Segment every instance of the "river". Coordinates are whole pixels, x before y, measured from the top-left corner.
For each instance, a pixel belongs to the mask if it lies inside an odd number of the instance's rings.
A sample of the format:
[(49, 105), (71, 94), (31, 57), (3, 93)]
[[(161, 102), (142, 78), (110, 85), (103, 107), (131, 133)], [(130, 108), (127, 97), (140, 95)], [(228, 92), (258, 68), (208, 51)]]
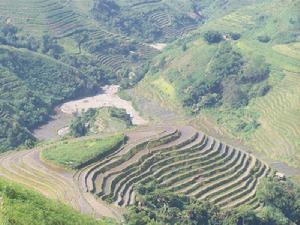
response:
[(141, 117), (139, 113), (134, 109), (131, 102), (120, 98), (117, 94), (120, 86), (115, 85), (111, 85), (103, 87), (100, 93), (94, 96), (84, 98), (76, 100), (66, 102), (60, 106), (56, 108), (55, 112), (56, 112), (48, 123), (40, 127), (34, 131), (34, 136), (40, 140), (50, 140), (57, 139), (65, 135), (68, 131), (68, 127), (74, 117), (74, 114), (80, 113), (89, 109), (94, 108), (108, 107), (110, 106), (122, 109), (125, 109), (127, 113), (131, 116), (133, 125), (145, 125), (149, 122)]

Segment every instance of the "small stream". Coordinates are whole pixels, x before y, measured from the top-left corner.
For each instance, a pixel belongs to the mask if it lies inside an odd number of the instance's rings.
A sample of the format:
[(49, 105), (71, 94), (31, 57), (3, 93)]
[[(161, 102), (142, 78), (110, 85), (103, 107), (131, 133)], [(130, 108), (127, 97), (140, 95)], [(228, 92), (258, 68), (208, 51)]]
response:
[(71, 101), (67, 102), (56, 108), (56, 113), (55, 114), (48, 123), (38, 128), (34, 132), (35, 137), (41, 140), (53, 140), (58, 139), (68, 133), (68, 127), (76, 114), (80, 113), (89, 109), (94, 108), (108, 107), (110, 106), (126, 110), (126, 112), (131, 116), (133, 125), (144, 125), (148, 123), (148, 121), (141, 117), (139, 113), (134, 109), (131, 102), (120, 98), (117, 94), (120, 86), (114, 85), (105, 86), (100, 93), (94, 96)]

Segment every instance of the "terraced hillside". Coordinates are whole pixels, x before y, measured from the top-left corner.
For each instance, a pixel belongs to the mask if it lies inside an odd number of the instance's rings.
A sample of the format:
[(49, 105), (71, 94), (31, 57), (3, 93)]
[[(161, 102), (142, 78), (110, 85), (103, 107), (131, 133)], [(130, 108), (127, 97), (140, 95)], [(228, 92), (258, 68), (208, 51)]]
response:
[(81, 193), (75, 182), (73, 180), (72, 173), (56, 167), (50, 166), (42, 161), (40, 159), (39, 154), (41, 149), (31, 149), (33, 150), (16, 151), (4, 153), (0, 157), (0, 172), (1, 176), (18, 183), (22, 184), (31, 189), (39, 192), (48, 198), (58, 200), (71, 206), (77, 210), (79, 210), (83, 213), (92, 215), (96, 217), (108, 217), (120, 219), (121, 215), (120, 211), (103, 203), (98, 201), (91, 195), (87, 193)]
[(160, 1), (138, 1), (132, 0), (128, 1), (118, 0), (112, 1), (108, 4), (106, 1), (100, 0), (95, 0), (92, 12), (96, 20), (110, 28), (113, 27), (116, 32), (120, 32), (125, 35), (138, 38), (148, 42), (159, 41), (165, 41), (174, 40), (181, 36), (198, 27), (196, 26), (204, 21), (204, 17), (201, 12), (203, 4), (197, 1), (189, 0), (184, 2), (180, 1), (158, 0)]
[(63, 43), (75, 42), (73, 46), (69, 44), (63, 47), (67, 50), (74, 52), (78, 51), (84, 56), (88, 55), (97, 58), (97, 63), (109, 69), (112, 73), (117, 74), (121, 77), (128, 76), (123, 74), (128, 70), (128, 73), (132, 72), (131, 77), (135, 78), (134, 75), (141, 71), (141, 67), (142, 61), (148, 59), (157, 53), (157, 50), (147, 45), (138, 42), (125, 36), (106, 28), (92, 19), (89, 10), (82, 10), (75, 1), (43, 0), (31, 0), (27, 1), (23, 0), (19, 1), (15, 0), (11, 1), (6, 0), (0, 2), (0, 19), (4, 20), (6, 24), (11, 24), (16, 26), (26, 34), (28, 33), (34, 36), (41, 37), (46, 33), (58, 39)]
[[(152, 61), (153, 69), (149, 71), (147, 76), (135, 87), (135, 91), (132, 95), (133, 101), (139, 102), (139, 95), (151, 100), (155, 99), (161, 104), (173, 109), (177, 112), (193, 111), (202, 108), (200, 113), (196, 113), (199, 126), (222, 136), (228, 136), (238, 142), (242, 142), (258, 152), (263, 152), (266, 157), (284, 162), (294, 167), (299, 167), (300, 152), (299, 99), (299, 76), (300, 72), (299, 43), (300, 38), (299, 27), (300, 6), (299, 1), (288, 1), (272, 0), (272, 7), (268, 1), (240, 1), (228, 1), (231, 6), (235, 4), (236, 8), (229, 12), (215, 13), (215, 18), (211, 18), (193, 34), (167, 48)], [(226, 107), (226, 105), (204, 106), (216, 102), (213, 96), (207, 96), (199, 100), (196, 95), (203, 93), (200, 85), (193, 90), (193, 85), (203, 81), (201, 76), (210, 71), (213, 60), (223, 43), (229, 44), (247, 60), (252, 57), (263, 57), (271, 70), (269, 76), (261, 85), (265, 85), (266, 92), (258, 95), (253, 93), (248, 98), (248, 103), (238, 108)], [(224, 40), (217, 44), (208, 44), (204, 37), (207, 31), (217, 31), (224, 35)], [(235, 40), (225, 37), (232, 32), (239, 34), (239, 39)], [(243, 92), (243, 82), (239, 82), (238, 86), (246, 96), (250, 92), (247, 88)], [(259, 40), (263, 35), (271, 40), (265, 42)], [(194, 101), (198, 104), (194, 107), (186, 106)], [(231, 57), (223, 57), (222, 62)], [(257, 83), (247, 86), (253, 88)], [(210, 83), (209, 79), (202, 83)], [(187, 98), (182, 100), (186, 93)], [(215, 5), (216, 10), (221, 9)], [(221, 98), (226, 100), (226, 95)]]
[(243, 205), (250, 205), (254, 210), (261, 206), (256, 198), (256, 188), (261, 178), (270, 174), (271, 170), (267, 165), (248, 153), (238, 150), (202, 133), (200, 133), (193, 128), (188, 126), (179, 129), (169, 128), (165, 131), (136, 143), (124, 146), (113, 154), (100, 161), (90, 165), (77, 172), (75, 178), (83, 192), (90, 192), (101, 199), (113, 203), (118, 206), (126, 206), (134, 204), (138, 201), (135, 197), (135, 187), (139, 184), (146, 184), (150, 182), (154, 179), (158, 182), (160, 186), (174, 192), (192, 196), (198, 199), (205, 199), (210, 201), (223, 208), (234, 208)]

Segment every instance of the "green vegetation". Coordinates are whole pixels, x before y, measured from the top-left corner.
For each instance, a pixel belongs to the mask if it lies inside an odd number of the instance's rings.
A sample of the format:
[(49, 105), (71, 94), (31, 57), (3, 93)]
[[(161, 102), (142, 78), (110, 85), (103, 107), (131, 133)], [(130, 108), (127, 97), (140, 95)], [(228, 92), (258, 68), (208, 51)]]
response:
[(132, 0), (128, 1), (120, 0), (95, 0), (92, 12), (96, 20), (104, 24), (108, 27), (113, 27), (115, 31), (120, 32), (125, 35), (135, 37), (145, 42), (173, 40), (187, 31), (196, 27), (196, 25), (203, 21), (204, 19), (201, 14), (201, 5), (198, 1), (192, 0), (185, 1), (184, 3), (178, 0), (174, 1), (167, 0), (141, 1)]
[(116, 224), (112, 221), (106, 220), (105, 219), (97, 220), (91, 217), (85, 215), (81, 215), (79, 212), (64, 204), (56, 201), (47, 199), (39, 194), (24, 188), (20, 186), (9, 182), (1, 178), (0, 181), (0, 202), (1, 206), (0, 215), (0, 224), (7, 225), (52, 225), (56, 224), (71, 225), (109, 225)]
[(221, 33), (217, 31), (209, 31), (205, 33), (204, 36), (205, 40), (209, 43), (212, 44), (221, 42), (223, 39), (223, 37)]
[(0, 80), (1, 84), (0, 95), (0, 152), (12, 149), (24, 144), (32, 146), (35, 139), (31, 133), (34, 128), (47, 121), (54, 107), (65, 100), (95, 93), (102, 85), (117, 82), (126, 87), (133, 85), (141, 79), (147, 67), (146, 61), (157, 52), (150, 47), (104, 29), (91, 18), (89, 10), (78, 8), (83, 5), (54, 0), (46, 1), (41, 0), (35, 1), (10, 1), (6, 1), (0, 3), (0, 55)]
[(105, 107), (107, 108), (95, 109), (90, 109), (75, 118), (72, 122), (70, 128), (70, 132), (71, 136), (78, 137), (87, 135), (89, 133), (91, 134), (96, 133), (100, 133), (104, 131), (109, 132), (123, 130), (132, 126), (132, 123), (130, 115), (128, 115), (125, 109), (121, 109), (114, 107)]
[(289, 181), (284, 181), (278, 182), (278, 180), (270, 177), (266, 179), (259, 185), (257, 194), (260, 201), (264, 203), (264, 207), (260, 214), (269, 224), (289, 224), (292, 222), (296, 224), (300, 224), (300, 189), (294, 184)]
[[(296, 87), (300, 85), (298, 78), (300, 73), (299, 54), (299, 31), (297, 27), (300, 7), (299, 1), (290, 1), (286, 5), (278, 0), (250, 2), (246, 1), (240, 2), (232, 0), (225, 3), (220, 1), (213, 1), (204, 8), (203, 15), (207, 17), (207, 21), (194, 32), (188, 36), (171, 44), (161, 54), (154, 58), (146, 77), (135, 89), (137, 93), (151, 99), (155, 98), (163, 105), (171, 106), (177, 111), (194, 112), (200, 124), (210, 130), (215, 127), (233, 138), (242, 139), (255, 150), (262, 151), (268, 156), (277, 159), (283, 160), (291, 165), (299, 167), (299, 141), (300, 135), (299, 114), (295, 107), (299, 104)], [(163, 79), (168, 87), (160, 85)], [(169, 90), (173, 90), (172, 95)]]
[[(238, 108), (247, 105), (252, 98), (265, 95), (270, 88), (267, 81), (270, 71), (269, 67), (264, 58), (260, 56), (245, 57), (236, 49), (234, 45), (228, 42), (224, 42), (217, 45), (207, 45), (202, 43), (198, 50), (196, 46), (183, 52), (178, 52), (179, 57), (174, 59), (170, 59), (171, 54), (175, 54), (173, 49), (167, 50), (164, 57), (158, 59), (160, 63), (164, 60), (168, 59), (167, 65), (157, 68), (156, 64), (150, 69), (149, 76), (153, 70), (158, 74), (163, 74), (162, 78), (157, 79), (157, 83), (161, 85), (161, 80), (166, 80), (170, 84), (172, 88), (163, 88), (155, 87), (169, 96), (169, 89), (175, 88), (175, 93), (172, 97), (180, 101), (182, 106), (193, 113), (197, 113), (204, 109), (212, 108), (221, 106), (226, 107)], [(193, 67), (180, 64), (179, 61), (184, 60), (204, 51), (206, 53), (199, 62), (194, 59), (186, 63), (197, 63)], [(180, 75), (184, 77), (184, 80), (180, 79)], [(176, 63), (179, 63), (175, 70)]]
[(177, 195), (171, 192), (158, 188), (154, 181), (146, 185), (139, 185), (136, 187), (138, 203), (130, 209), (130, 211), (126, 216), (126, 221), (128, 225), (172, 224), (174, 224), (221, 225), (287, 225), (292, 223), (299, 224), (299, 213), (300, 207), (299, 203), (300, 197), (300, 190), (288, 182), (281, 182), (273, 178), (269, 178), (260, 185), (258, 192), (259, 197), (265, 205), (261, 209), (254, 211), (246, 207), (242, 207), (234, 210), (227, 210), (223, 211), (206, 201), (199, 201), (183, 195)]
[[(146, 185), (155, 180), (160, 187), (174, 193), (192, 197), (201, 201), (208, 200), (222, 209), (231, 208), (236, 208), (240, 206), (245, 205), (252, 209), (257, 209), (261, 206), (256, 196), (256, 188), (262, 177), (271, 176), (273, 172), (266, 164), (249, 154), (232, 148), (210, 137), (200, 134), (190, 127), (185, 127), (179, 130), (172, 130), (153, 137), (147, 140), (138, 142), (133, 145), (129, 145), (120, 150), (118, 157), (114, 154), (109, 155), (103, 160), (96, 163), (91, 167), (87, 166), (80, 171), (79, 183), (84, 190), (92, 192), (98, 197), (110, 203), (114, 203), (124, 207), (129, 205), (138, 204), (134, 187), (138, 184)], [(85, 180), (84, 184), (81, 180)]]
[(93, 139), (91, 140), (64, 140), (57, 143), (43, 150), (41, 154), (42, 158), (55, 164), (63, 166), (74, 169), (77, 168), (82, 167), (83, 165), (91, 163), (91, 161), (98, 160), (115, 151), (123, 144), (125, 139), (124, 135), (116, 135), (110, 137)]

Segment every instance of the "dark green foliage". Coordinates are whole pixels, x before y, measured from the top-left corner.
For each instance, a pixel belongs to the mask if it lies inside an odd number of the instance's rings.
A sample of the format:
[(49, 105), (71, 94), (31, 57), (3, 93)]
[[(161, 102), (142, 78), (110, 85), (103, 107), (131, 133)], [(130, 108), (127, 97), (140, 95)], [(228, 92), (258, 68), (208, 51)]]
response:
[(204, 34), (204, 38), (209, 44), (213, 44), (221, 42), (223, 40), (223, 36), (222, 33), (221, 33), (217, 31), (208, 31)]
[(260, 184), (257, 195), (258, 197), (267, 207), (263, 213), (264, 216), (270, 221), (281, 220), (285, 221), (290, 220), (297, 224), (300, 224), (300, 189), (293, 184), (289, 181), (285, 181), (279, 182), (275, 177), (266, 179)]
[(2, 47), (0, 50), (0, 80), (1, 84), (0, 91), (0, 102), (2, 102), (0, 107), (3, 114), (0, 118), (1, 130), (4, 133), (0, 135), (2, 143), (0, 147), (1, 151), (16, 147), (28, 140), (35, 140), (27, 129), (32, 129), (47, 120), (51, 112), (51, 108), (63, 100), (74, 97), (88, 89), (83, 74), (63, 64), (57, 62), (49, 58), (41, 56), (38, 54), (27, 51), (20, 51), (16, 49)]
[(264, 58), (262, 57), (254, 57), (250, 59), (245, 67), (240, 79), (242, 83), (251, 83), (253, 84), (258, 83), (268, 78), (270, 72), (270, 68), (269, 67), (266, 63)]
[[(87, 135), (93, 126), (96, 120), (100, 115), (99, 114), (99, 110), (97, 109), (90, 109), (85, 112), (83, 112), (74, 119), (70, 127), (70, 134), (74, 137), (79, 137)], [(108, 107), (108, 110), (111, 118), (116, 118), (125, 122), (127, 126), (128, 127), (132, 126), (132, 122), (131, 117), (126, 111), (125, 109), (121, 109), (114, 107)]]
[(229, 35), (232, 40), (239, 40), (241, 37), (241, 35), (242, 34), (238, 33), (231, 32)]
[(32, 51), (36, 51), (38, 50), (40, 46), (40, 42), (32, 36), (28, 35), (22, 36), (24, 35), (19, 35), (19, 29), (13, 25), (11, 24), (1, 24), (1, 21), (0, 23), (0, 44), (13, 46), (19, 48), (26, 48)]
[(224, 218), (222, 224), (225, 225), (263, 225), (267, 224), (260, 218), (258, 216), (255, 212), (246, 208), (241, 208), (237, 210), (228, 211), (224, 213)]
[(265, 206), (255, 212), (246, 206), (244, 207), (222, 211), (217, 207), (207, 202), (201, 202), (186, 196), (181, 196), (171, 193), (159, 188), (155, 181), (150, 182), (146, 185), (137, 185), (135, 189), (138, 193), (136, 206), (132, 207), (130, 211), (126, 216), (126, 224), (135, 225), (165, 224), (172, 225), (178, 224), (197, 225), (289, 225), (292, 220), (295, 224), (299, 224), (300, 196), (299, 190), (292, 183), (281, 182), (274, 178), (269, 178), (259, 186), (258, 197)]
[(97, 114), (97, 110), (95, 109), (90, 109), (85, 112), (82, 112), (82, 114), (76, 117), (72, 122), (70, 128), (70, 135), (72, 135), (74, 137), (78, 137), (85, 136), (88, 132), (91, 124), (95, 121)]
[(63, 47), (57, 44), (57, 40), (52, 37), (48, 35), (44, 35), (42, 38), (42, 51), (44, 54), (48, 54), (54, 58), (56, 59), (60, 58), (61, 55), (64, 51)]
[(241, 70), (242, 65), (243, 67), (244, 61), (244, 60), (241, 54), (233, 49), (230, 43), (223, 43), (219, 49), (219, 50), (215, 56), (210, 67), (210, 72), (215, 78), (216, 79), (220, 81), (223, 78), (225, 78), (232, 75), (237, 75)]
[(230, 79), (225, 79), (222, 84), (223, 88), (223, 105), (236, 108), (247, 105), (248, 101), (248, 97), (246, 93), (241, 89), (234, 78), (231, 77)]
[[(70, 55), (65, 52), (63, 48), (58, 43), (57, 39), (49, 35), (43, 35), (40, 41), (28, 35), (23, 35), (18, 28), (12, 25), (0, 23), (0, 126), (1, 130), (0, 135), (0, 152), (14, 148), (26, 142), (26, 147), (30, 147), (35, 139), (30, 132), (34, 128), (48, 120), (53, 107), (65, 100), (94, 93), (104, 84), (110, 83), (120, 78), (115, 75), (108, 69), (99, 65), (99, 63), (95, 58), (90, 56)], [(80, 36), (76, 35), (77, 39), (81, 42), (86, 41), (86, 36)], [(84, 126), (77, 125), (77, 130), (84, 134)]]
[(257, 40), (264, 43), (267, 43), (271, 41), (271, 38), (269, 36), (265, 35), (263, 36), (259, 36), (258, 35)]
[(115, 224), (112, 222), (101, 220), (98, 221), (88, 216), (82, 215), (77, 211), (59, 202), (47, 199), (39, 194), (33, 192), (14, 184), (11, 184), (1, 179), (0, 182), (0, 194), (1, 198), (0, 223), (7, 225), (55, 225), (53, 224), (62, 225), (96, 225)]
[(269, 89), (269, 87), (266, 82), (270, 72), (269, 66), (265, 62), (264, 58), (260, 57), (252, 57), (246, 60), (241, 54), (233, 49), (230, 43), (226, 42), (221, 44), (217, 52), (210, 62), (209, 70), (205, 74), (201, 74), (197, 79), (193, 78), (180, 83), (181, 87), (180, 88), (181, 92), (180, 95), (184, 106), (192, 108), (192, 112), (199, 112), (201, 109), (223, 105), (225, 106), (237, 108), (247, 105), (249, 100), (254, 97), (265, 95)]
[(72, 123), (70, 127), (70, 134), (74, 137), (78, 137), (85, 136), (87, 134), (88, 130), (88, 125), (80, 118), (76, 118), (78, 119), (75, 119)]
[(110, 110), (110, 114), (111, 116), (122, 120), (126, 122), (128, 127), (131, 126), (132, 126), (131, 116), (127, 113), (125, 109), (121, 109), (113, 107), (111, 107)]

